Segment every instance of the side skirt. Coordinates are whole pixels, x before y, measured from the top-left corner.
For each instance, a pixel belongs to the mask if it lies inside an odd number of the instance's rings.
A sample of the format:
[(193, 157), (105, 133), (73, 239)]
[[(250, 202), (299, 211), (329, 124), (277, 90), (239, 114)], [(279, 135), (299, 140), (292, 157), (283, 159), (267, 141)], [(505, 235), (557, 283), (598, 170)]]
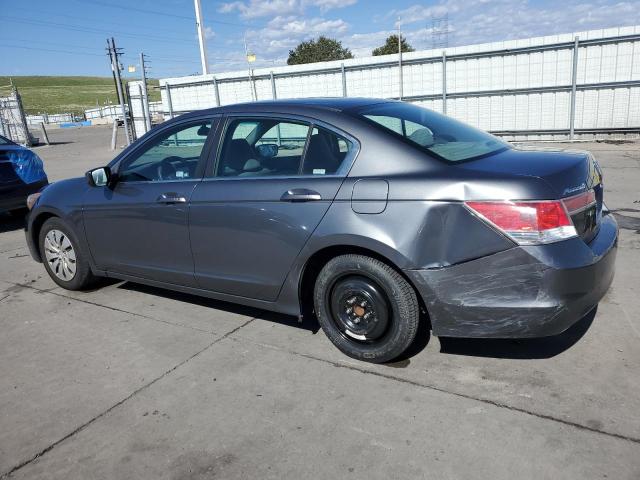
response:
[(113, 272), (94, 270), (94, 274), (97, 275), (146, 285), (180, 292), (222, 301), (285, 314), (295, 316), (299, 316), (300, 312), (295, 307), (283, 305), (278, 302), (271, 302), (217, 292), (174, 284), (157, 281), (135, 276)]

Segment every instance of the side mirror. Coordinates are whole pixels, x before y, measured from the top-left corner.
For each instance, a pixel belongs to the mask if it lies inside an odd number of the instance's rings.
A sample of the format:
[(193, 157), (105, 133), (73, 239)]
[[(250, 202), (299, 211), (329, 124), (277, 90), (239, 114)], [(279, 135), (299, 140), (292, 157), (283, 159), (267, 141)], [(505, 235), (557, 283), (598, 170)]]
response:
[(210, 131), (210, 127), (206, 125), (202, 124), (197, 131), (197, 135), (199, 136), (203, 136), (205, 137), (209, 135)]
[(111, 171), (109, 167), (101, 167), (88, 171), (86, 174), (86, 178), (89, 185), (93, 187), (98, 187), (109, 186), (111, 182), (112, 178)]
[(257, 152), (261, 157), (266, 158), (272, 158), (277, 156), (279, 151), (279, 146), (276, 144), (261, 144), (256, 147)]

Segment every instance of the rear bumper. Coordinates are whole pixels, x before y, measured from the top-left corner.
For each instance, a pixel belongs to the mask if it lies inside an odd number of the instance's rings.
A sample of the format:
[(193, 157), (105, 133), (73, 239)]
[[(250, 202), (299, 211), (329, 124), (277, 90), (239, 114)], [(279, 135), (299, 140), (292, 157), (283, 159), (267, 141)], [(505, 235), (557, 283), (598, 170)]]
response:
[(543, 246), (517, 247), (482, 258), (449, 267), (429, 270), (410, 270), (404, 271), (413, 281), (424, 301), (430, 316), (434, 335), (442, 336), (465, 337), (511, 338), (544, 337), (561, 333), (593, 309), (606, 293), (613, 279), (618, 236), (618, 228), (614, 218), (609, 215), (603, 217), (598, 233), (589, 244), (577, 238)]
[(45, 180), (28, 184), (21, 183), (6, 189), (2, 189), (0, 196), (0, 212), (8, 211), (23, 208), (27, 208), (26, 201), (28, 196), (39, 191), (49, 183)]

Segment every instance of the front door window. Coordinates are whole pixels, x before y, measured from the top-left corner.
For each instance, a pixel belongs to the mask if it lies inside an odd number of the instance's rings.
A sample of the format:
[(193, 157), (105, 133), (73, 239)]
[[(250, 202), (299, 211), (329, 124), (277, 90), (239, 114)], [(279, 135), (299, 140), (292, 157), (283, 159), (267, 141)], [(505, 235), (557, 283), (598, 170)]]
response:
[(178, 125), (149, 140), (142, 150), (127, 158), (119, 168), (118, 177), (119, 182), (145, 181), (150, 182), (184, 180), (193, 179), (196, 175), (197, 167), (208, 135), (212, 124), (210, 120), (199, 120), (199, 121)]

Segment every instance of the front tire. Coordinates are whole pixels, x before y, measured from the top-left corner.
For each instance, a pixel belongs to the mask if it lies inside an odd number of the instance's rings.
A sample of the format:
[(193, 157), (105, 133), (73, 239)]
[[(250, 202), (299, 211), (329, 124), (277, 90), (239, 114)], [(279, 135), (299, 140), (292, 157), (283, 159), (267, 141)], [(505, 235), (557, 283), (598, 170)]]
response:
[(415, 291), (402, 275), (385, 263), (373, 258), (362, 255), (350, 254), (336, 257), (329, 261), (318, 274), (314, 290), (314, 305), (317, 318), (324, 332), (334, 345), (347, 355), (353, 358), (374, 363), (384, 363), (395, 359), (404, 353), (414, 342), (420, 321), (420, 309)]
[(95, 283), (96, 277), (92, 274), (86, 254), (79, 247), (79, 243), (70, 228), (58, 218), (49, 218), (43, 225), (39, 234), (39, 246), (42, 260), (49, 275), (56, 284), (68, 290), (80, 290), (87, 289)]

